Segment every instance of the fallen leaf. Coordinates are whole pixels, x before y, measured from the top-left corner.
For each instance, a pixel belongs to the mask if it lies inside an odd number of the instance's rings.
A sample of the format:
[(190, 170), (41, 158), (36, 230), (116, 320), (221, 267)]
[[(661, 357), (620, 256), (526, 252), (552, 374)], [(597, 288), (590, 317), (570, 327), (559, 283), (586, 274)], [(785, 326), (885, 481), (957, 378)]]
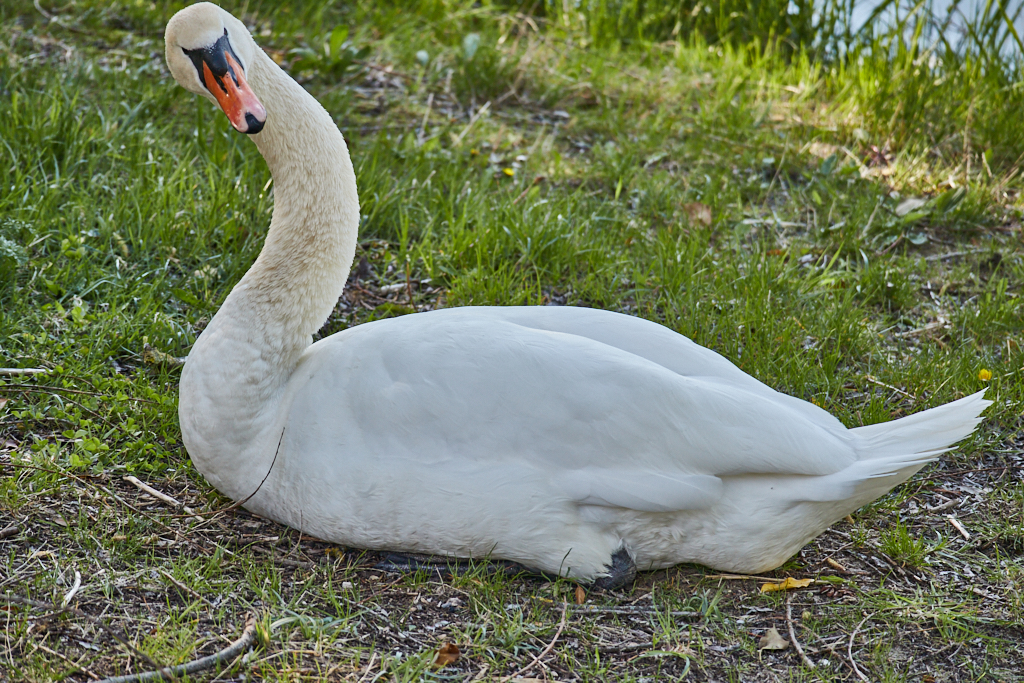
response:
[(454, 663), (458, 661), (461, 655), (459, 648), (453, 643), (444, 643), (438, 651), (434, 663), (435, 667), (440, 668)]
[(575, 592), (574, 596), (576, 604), (584, 604), (586, 597), (586, 593), (582, 586), (576, 585)]
[(712, 214), (711, 209), (708, 205), (698, 202), (684, 204), (683, 208), (692, 223), (698, 223), (705, 226), (710, 226), (712, 223)]
[(171, 367), (181, 366), (185, 363), (185, 358), (178, 358), (160, 350), (147, 343), (144, 345), (143, 354), (143, 362), (152, 365), (165, 365)]
[(669, 155), (665, 152), (658, 152), (647, 157), (644, 163), (644, 168), (649, 167), (659, 162), (667, 157)]
[(2, 411), (5, 405), (8, 401), (10, 399), (0, 398), (0, 411)]
[(791, 577), (787, 577), (781, 583), (766, 583), (761, 585), (760, 590), (763, 593), (782, 591), (798, 588), (802, 588), (811, 585), (816, 580), (812, 579), (795, 579)]
[(909, 197), (899, 203), (895, 209), (896, 216), (903, 217), (918, 209), (919, 209), (927, 204), (927, 200), (923, 198)]
[(782, 637), (774, 627), (768, 629), (764, 636), (761, 637), (758, 643), (758, 650), (782, 650), (789, 647), (789, 642)]
[(834, 145), (817, 141), (813, 141), (807, 151), (814, 156), (823, 159), (830, 157), (838, 151), (838, 148)]

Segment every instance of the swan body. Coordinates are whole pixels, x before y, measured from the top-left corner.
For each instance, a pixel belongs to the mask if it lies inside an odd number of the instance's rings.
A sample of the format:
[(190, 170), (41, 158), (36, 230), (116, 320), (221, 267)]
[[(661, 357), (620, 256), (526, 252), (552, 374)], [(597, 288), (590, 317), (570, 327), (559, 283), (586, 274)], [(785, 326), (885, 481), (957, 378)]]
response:
[[(200, 3), (179, 12), (167, 27), (167, 61), (178, 84), (219, 103), (235, 127), (251, 134), (274, 175), (276, 205), (264, 249), (196, 342), (181, 375), (179, 413), (183, 439), (194, 464), (214, 486), (252, 511), (323, 539), (360, 548), (515, 561), (534, 569), (592, 582), (608, 575), (613, 556), (625, 550), (640, 570), (694, 561), (720, 570), (753, 573), (774, 569), (832, 523), (888, 491), (975, 430), (987, 402), (980, 393), (893, 422), (850, 429), (816, 405), (773, 391), (710, 350), (656, 323), (607, 311), (568, 307), (467, 307), (417, 314), (356, 326), (313, 344), (310, 337), (326, 320), (343, 288), (354, 253), (359, 214), (355, 178), (344, 140), (324, 108), (262, 53), (241, 23), (212, 4)], [(230, 49), (225, 86), (206, 73), (194, 55)]]

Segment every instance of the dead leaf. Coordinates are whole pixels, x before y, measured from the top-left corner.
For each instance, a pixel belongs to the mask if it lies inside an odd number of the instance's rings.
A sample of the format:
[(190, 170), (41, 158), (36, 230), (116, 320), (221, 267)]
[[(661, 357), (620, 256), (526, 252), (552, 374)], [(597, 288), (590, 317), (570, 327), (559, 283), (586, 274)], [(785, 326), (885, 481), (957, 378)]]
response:
[(814, 583), (815, 579), (795, 579), (791, 577), (786, 577), (781, 583), (766, 583), (761, 585), (760, 592), (765, 593), (774, 592), (806, 587)]
[(789, 642), (782, 637), (776, 629), (773, 627), (768, 629), (764, 636), (760, 638), (758, 645), (758, 650), (782, 650), (789, 647)]
[(919, 209), (927, 204), (927, 199), (914, 197), (909, 197), (902, 200), (895, 209), (896, 216), (903, 217), (915, 210)]
[(453, 643), (444, 643), (438, 651), (434, 663), (435, 667), (440, 668), (454, 663), (459, 660), (461, 653), (457, 645)]
[(0, 398), (0, 411), (2, 411), (5, 405), (8, 401), (10, 399)]
[(692, 223), (707, 226), (712, 225), (712, 214), (711, 209), (708, 205), (698, 202), (684, 204), (683, 208)]
[(807, 150), (807, 151), (814, 156), (822, 159), (826, 159), (836, 153), (838, 149), (836, 146), (818, 141), (813, 141)]
[(586, 593), (582, 586), (576, 585), (575, 592), (574, 596), (576, 604), (584, 604), (586, 597)]
[(147, 343), (144, 345), (143, 354), (143, 361), (148, 364), (153, 365), (165, 365), (171, 367), (179, 366), (184, 364), (186, 358), (178, 358), (160, 350)]

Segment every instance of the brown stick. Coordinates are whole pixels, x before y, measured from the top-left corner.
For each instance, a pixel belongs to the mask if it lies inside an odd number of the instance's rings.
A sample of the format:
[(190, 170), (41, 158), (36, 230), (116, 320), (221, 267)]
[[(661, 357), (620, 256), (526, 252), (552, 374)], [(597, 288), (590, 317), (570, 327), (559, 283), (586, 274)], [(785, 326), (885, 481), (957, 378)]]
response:
[(201, 517), (195, 516), (193, 510), (176, 499), (155, 489), (144, 482), (133, 476), (129, 475), (122, 478), (125, 481), (132, 484), (146, 493), (176, 508), (184, 510), (187, 514), (192, 515), (195, 520), (199, 522), (205, 521)]
[[(16, 392), (23, 391), (33, 393), (40, 393), (59, 392), (92, 396), (116, 400), (116, 397), (108, 394), (44, 385), (10, 384), (0, 386), (0, 390)], [(129, 397), (126, 400), (158, 405), (157, 402), (145, 399)]]
[(574, 613), (595, 614), (629, 614), (633, 615), (642, 614), (666, 614), (673, 617), (690, 618), (694, 618), (698, 619), (704, 616), (700, 611), (674, 611), (664, 612), (653, 606), (628, 606), (608, 607), (588, 605), (577, 605), (572, 608)]
[(858, 668), (853, 656), (852, 649), (856, 636), (861, 627), (873, 614), (864, 618), (857, 626), (852, 633), (848, 645), (848, 657), (854, 673), (859, 679), (865, 683), (869, 683), (868, 679)]
[(750, 580), (774, 582), (779, 582), (781, 579), (776, 578), (753, 575), (725, 574), (713, 574), (697, 577), (700, 579), (723, 580)]
[(559, 624), (554, 636), (547, 646), (529, 663), (511, 675), (500, 679), (502, 683), (507, 683), (509, 680), (520, 677), (541, 661), (553, 648), (564, 629), (566, 625), (566, 619), (568, 606), (568, 602), (563, 602), (563, 607)]
[(794, 624), (792, 616), (792, 599), (793, 595), (791, 592), (787, 597), (786, 605), (787, 607), (787, 615), (788, 631), (790, 636), (790, 640), (805, 666), (811, 669), (816, 669), (815, 665), (807, 656), (798, 641), (795, 633)]
[(32, 375), (49, 373), (49, 370), (44, 368), (0, 368), (0, 375), (7, 376)]
[(246, 622), (242, 635), (226, 648), (212, 655), (181, 665), (170, 667), (166, 667), (161, 670), (107, 678), (99, 683), (143, 683), (147, 681), (164, 680), (209, 669), (227, 661), (232, 660), (247, 649), (255, 638), (256, 624), (254, 616), (250, 614), (246, 617)]
[(75, 669), (84, 673), (90, 678), (94, 680), (100, 680), (99, 676), (90, 670), (76, 663), (60, 653), (55, 651), (40, 643), (33, 643), (34, 648), (41, 650), (62, 660)]

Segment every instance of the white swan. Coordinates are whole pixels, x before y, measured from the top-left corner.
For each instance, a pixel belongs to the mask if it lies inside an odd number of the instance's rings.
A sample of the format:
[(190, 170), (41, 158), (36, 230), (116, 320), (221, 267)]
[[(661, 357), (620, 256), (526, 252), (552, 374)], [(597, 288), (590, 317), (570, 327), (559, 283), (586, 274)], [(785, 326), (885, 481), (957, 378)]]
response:
[(322, 539), (361, 548), (516, 561), (532, 569), (615, 585), (626, 579), (634, 565), (647, 570), (689, 561), (728, 571), (756, 573), (777, 567), (827, 526), (889, 490), (973, 431), (987, 402), (981, 393), (892, 422), (849, 430), (821, 408), (770, 389), (711, 351), (654, 322), (605, 311), (570, 307), (457, 308), (372, 322), (310, 344), (342, 292), (355, 250), (359, 212), (354, 173), (343, 137), (321, 105), (262, 52), (241, 22), (214, 5), (201, 2), (174, 15), (166, 29), (166, 62), (179, 85), (219, 103), (236, 129), (250, 134), (269, 166), (276, 186), (274, 214), (263, 250), (195, 344), (181, 375), (179, 416), (183, 439), (194, 464), (214, 486), (252, 511)]

